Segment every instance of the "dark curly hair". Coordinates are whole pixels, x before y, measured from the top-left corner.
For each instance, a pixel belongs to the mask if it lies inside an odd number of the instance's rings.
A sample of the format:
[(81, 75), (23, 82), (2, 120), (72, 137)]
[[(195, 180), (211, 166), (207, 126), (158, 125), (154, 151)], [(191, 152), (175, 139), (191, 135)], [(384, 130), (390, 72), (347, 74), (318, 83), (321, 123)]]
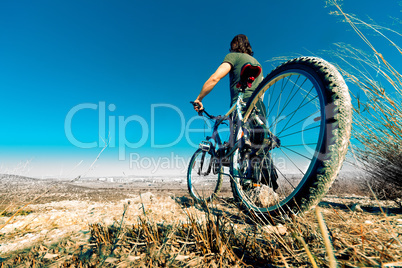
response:
[(249, 41), (246, 35), (242, 34), (238, 34), (240, 35), (235, 36), (231, 42), (230, 47), (231, 45), (230, 52), (235, 52), (246, 53), (252, 56), (253, 56), (254, 52), (253, 52)]

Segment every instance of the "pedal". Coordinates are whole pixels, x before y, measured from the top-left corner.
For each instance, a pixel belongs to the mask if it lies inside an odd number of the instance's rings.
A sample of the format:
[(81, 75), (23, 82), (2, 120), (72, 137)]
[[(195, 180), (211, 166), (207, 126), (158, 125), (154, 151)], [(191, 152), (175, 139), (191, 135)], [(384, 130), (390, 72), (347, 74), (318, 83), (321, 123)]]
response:
[(209, 152), (211, 147), (211, 143), (208, 141), (202, 141), (199, 145), (199, 147), (202, 151), (207, 152)]

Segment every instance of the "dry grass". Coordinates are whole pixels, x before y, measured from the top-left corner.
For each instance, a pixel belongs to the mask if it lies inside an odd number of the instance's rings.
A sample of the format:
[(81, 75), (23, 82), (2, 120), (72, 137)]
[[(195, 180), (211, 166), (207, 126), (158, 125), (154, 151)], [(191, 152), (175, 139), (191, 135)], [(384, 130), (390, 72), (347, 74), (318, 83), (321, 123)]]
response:
[[(26, 267), (30, 266), (41, 267), (135, 267), (151, 266), (156, 267), (224, 267), (228, 266), (241, 267), (251, 266), (256, 267), (336, 267), (336, 265), (343, 267), (384, 267), (400, 261), (402, 257), (402, 246), (400, 237), (402, 233), (402, 220), (400, 216), (351, 211), (332, 208), (322, 208), (316, 214), (312, 211), (275, 226), (264, 226), (252, 223), (247, 216), (234, 209), (232, 214), (223, 213), (219, 206), (233, 206), (221, 199), (220, 205), (216, 203), (203, 211), (205, 215), (193, 214), (183, 202), (182, 209), (187, 215), (186, 221), (157, 221), (147, 213), (153, 206), (146, 208), (133, 224), (124, 224), (128, 206), (126, 203), (121, 219), (110, 225), (97, 223), (89, 225), (90, 234), (88, 242), (76, 241), (69, 237), (50, 245), (39, 243), (32, 247), (4, 256), (0, 260), (0, 267)], [(326, 221), (320, 220), (321, 214)]]
[(402, 49), (385, 35), (387, 31), (400, 37), (400, 33), (387, 28), (367, 23), (350, 14), (345, 14), (337, 1), (328, 1), (339, 10), (333, 13), (340, 16), (346, 21), (368, 46), (371, 51), (370, 55), (349, 45), (338, 44), (338, 49), (335, 53), (344, 76), (358, 89), (351, 91), (355, 101), (354, 110), (352, 141), (353, 142), (352, 151), (358, 160), (359, 166), (368, 173), (368, 182), (371, 188), (379, 198), (392, 199), (402, 207), (402, 182), (401, 178), (402, 174), (402, 76), (372, 44), (362, 31), (367, 30), (384, 39), (390, 46), (390, 50), (394, 49), (396, 60), (402, 55)]

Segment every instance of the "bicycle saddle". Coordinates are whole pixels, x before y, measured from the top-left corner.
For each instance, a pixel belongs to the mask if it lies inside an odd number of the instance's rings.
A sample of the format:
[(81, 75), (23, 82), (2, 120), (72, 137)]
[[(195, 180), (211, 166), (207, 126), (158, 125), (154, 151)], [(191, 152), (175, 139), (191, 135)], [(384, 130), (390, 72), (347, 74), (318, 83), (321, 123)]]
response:
[(249, 64), (246, 64), (242, 67), (240, 76), (240, 80), (236, 86), (238, 88), (245, 89), (246, 87), (250, 88), (256, 77), (257, 78), (259, 76), (262, 70), (260, 66), (256, 65), (252, 65), (248, 63)]

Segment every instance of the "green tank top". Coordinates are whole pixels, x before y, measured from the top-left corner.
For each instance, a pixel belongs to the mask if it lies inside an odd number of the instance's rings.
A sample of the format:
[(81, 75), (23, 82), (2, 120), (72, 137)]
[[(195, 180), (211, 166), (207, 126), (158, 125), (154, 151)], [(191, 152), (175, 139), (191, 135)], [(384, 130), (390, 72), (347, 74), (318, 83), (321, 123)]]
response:
[[(236, 53), (230, 53), (226, 55), (223, 61), (231, 64), (232, 68), (229, 73), (230, 83), (230, 90), (231, 106), (237, 101), (238, 93), (239, 95), (239, 90), (236, 86), (240, 79), (240, 75), (242, 67), (246, 64), (257, 65), (262, 68), (258, 61), (253, 57), (248, 54), (244, 53), (240, 53), (234, 52)], [(247, 102), (250, 97), (258, 85), (263, 79), (263, 75), (261, 71), (261, 73), (256, 79), (253, 84), (251, 88), (247, 88), (245, 92), (244, 99)]]

